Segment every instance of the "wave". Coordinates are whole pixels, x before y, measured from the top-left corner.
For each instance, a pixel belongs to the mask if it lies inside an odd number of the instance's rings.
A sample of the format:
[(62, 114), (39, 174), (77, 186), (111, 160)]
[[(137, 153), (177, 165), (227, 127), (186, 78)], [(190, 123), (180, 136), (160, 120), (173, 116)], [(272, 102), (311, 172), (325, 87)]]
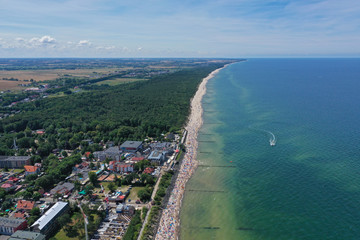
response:
[(270, 146), (275, 146), (276, 144), (277, 139), (276, 138), (275, 134), (270, 131), (258, 128), (255, 128), (251, 126), (249, 126), (249, 129), (253, 129), (254, 130), (263, 132), (267, 134), (268, 136), (269, 134), (270, 139), (269, 137), (269, 142)]

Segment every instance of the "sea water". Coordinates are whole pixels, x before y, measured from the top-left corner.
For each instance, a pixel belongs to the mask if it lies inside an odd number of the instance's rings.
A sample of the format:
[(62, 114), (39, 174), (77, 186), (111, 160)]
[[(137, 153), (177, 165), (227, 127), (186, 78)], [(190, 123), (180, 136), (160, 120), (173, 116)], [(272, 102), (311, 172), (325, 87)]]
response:
[[(180, 235), (182, 240), (238, 239), (255, 240), (324, 240), (328, 239), (351, 240), (360, 240), (360, 59), (252, 59), (233, 64), (220, 71), (207, 85), (207, 92), (202, 101), (204, 112), (204, 124), (200, 130), (198, 156), (199, 166), (187, 185), (181, 212), (181, 224)], [(276, 139), (275, 146), (269, 145), (273, 134)]]

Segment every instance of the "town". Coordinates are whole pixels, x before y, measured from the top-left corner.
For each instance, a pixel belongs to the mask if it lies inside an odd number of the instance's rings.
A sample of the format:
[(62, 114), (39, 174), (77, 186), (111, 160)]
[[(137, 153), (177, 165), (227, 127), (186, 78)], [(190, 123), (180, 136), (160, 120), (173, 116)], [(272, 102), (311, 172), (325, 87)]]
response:
[[(178, 133), (169, 133), (163, 136), (163, 141), (156, 141), (152, 139), (145, 139), (145, 141), (126, 141), (119, 145), (115, 145), (113, 141), (95, 143), (90, 139), (83, 140), (89, 145), (97, 144), (103, 150), (92, 152), (88, 151), (81, 155), (75, 152), (81, 152), (81, 146), (75, 151), (54, 149), (48, 159), (34, 163), (30, 156), (0, 156), (0, 167), (2, 171), (0, 177), (1, 184), (0, 189), (1, 206), (0, 229), (1, 239), (36, 239), (72, 239), (76, 236), (80, 239), (91, 237), (91, 239), (122, 239), (128, 229), (131, 224), (131, 220), (135, 218), (135, 223), (143, 223), (150, 208), (155, 205), (160, 205), (166, 191), (167, 186), (158, 186), (163, 175), (171, 177), (183, 150), (182, 139), (183, 132)], [(60, 177), (61, 181), (57, 182), (53, 176), (53, 184), (47, 180), (47, 176), (44, 170), (44, 162), (52, 159), (60, 163), (55, 168), (63, 168), (67, 160), (77, 163), (72, 167), (69, 175)], [(40, 129), (36, 134), (44, 134)]]

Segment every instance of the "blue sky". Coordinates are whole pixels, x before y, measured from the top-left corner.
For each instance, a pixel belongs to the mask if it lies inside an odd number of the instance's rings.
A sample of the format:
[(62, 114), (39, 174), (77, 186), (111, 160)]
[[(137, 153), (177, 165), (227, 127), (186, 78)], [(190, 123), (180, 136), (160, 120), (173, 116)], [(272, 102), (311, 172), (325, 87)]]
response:
[(276, 0), (272, 1), (260, 0), (133, 0), (127, 1), (115, 0), (0, 0), (0, 57), (240, 57), (360, 57), (360, 0), (308, 0), (296, 1)]

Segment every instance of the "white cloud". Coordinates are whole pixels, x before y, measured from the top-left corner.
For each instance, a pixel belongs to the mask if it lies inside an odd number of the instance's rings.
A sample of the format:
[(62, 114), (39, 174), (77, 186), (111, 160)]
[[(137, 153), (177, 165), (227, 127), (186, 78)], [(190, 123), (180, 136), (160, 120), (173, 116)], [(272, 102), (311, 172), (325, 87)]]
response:
[(115, 46), (99, 46), (97, 47), (96, 48), (96, 49), (101, 50), (110, 50), (115, 49)]
[[(29, 43), (28, 46), (23, 46), (26, 47), (44, 47), (51, 46), (57, 43), (55, 38), (53, 38), (49, 36), (44, 36), (40, 38), (36, 37), (32, 38), (27, 42)], [(26, 42), (24, 41), (17, 41), (20, 43)], [(18, 39), (20, 39), (19, 37)]]
[(53, 38), (49, 36), (44, 36), (40, 38), (39, 41), (40, 42), (43, 44), (52, 44), (56, 43), (56, 40)]
[(25, 42), (25, 39), (18, 37), (14, 39), (16, 40), (14, 41), (21, 43)]
[(80, 40), (78, 44), (77, 45), (81, 47), (90, 46), (93, 44), (88, 40)]

